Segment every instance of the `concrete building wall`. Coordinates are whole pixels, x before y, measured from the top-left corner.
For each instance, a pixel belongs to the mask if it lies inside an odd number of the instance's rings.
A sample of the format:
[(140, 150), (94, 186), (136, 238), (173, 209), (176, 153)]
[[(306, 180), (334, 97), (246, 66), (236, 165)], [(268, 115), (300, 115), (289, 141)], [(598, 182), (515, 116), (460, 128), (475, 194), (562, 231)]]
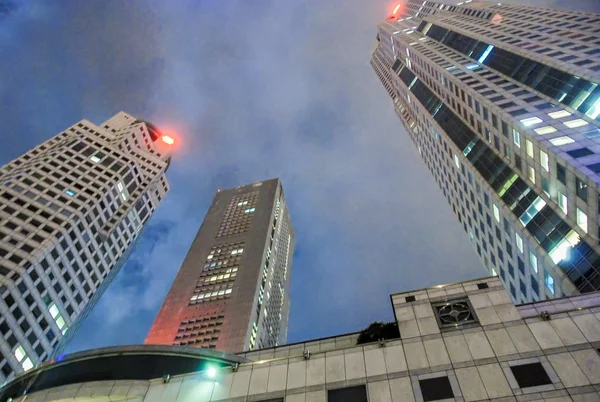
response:
[[(600, 356), (597, 350), (600, 346), (600, 295), (594, 294), (514, 307), (497, 276), (472, 281), (395, 294), (390, 296), (402, 338), (379, 343), (356, 345), (358, 333), (239, 354), (255, 362), (220, 370), (213, 379), (207, 379), (205, 373), (196, 373), (172, 378), (167, 384), (160, 378), (140, 385), (149, 387), (143, 395), (133, 396), (134, 400), (147, 402), (170, 401), (274, 401), (297, 402), (354, 401), (348, 394), (341, 400), (334, 390), (353, 387), (356, 393), (364, 391), (369, 402), (396, 402), (433, 400), (429, 393), (444, 391), (444, 382), (451, 394), (448, 401), (600, 401)], [(68, 392), (84, 395), (92, 388), (100, 395), (123, 394), (120, 383), (109, 382), (48, 391), (45, 395), (29, 394), (27, 401), (56, 401)], [(470, 323), (466, 320), (457, 326), (444, 326), (437, 313), (439, 305), (457, 305), (457, 300), (467, 304), (477, 319)], [(307, 360), (303, 355), (305, 350), (312, 352)], [(523, 386), (528, 380), (532, 386)], [(131, 387), (139, 383), (128, 382)]]

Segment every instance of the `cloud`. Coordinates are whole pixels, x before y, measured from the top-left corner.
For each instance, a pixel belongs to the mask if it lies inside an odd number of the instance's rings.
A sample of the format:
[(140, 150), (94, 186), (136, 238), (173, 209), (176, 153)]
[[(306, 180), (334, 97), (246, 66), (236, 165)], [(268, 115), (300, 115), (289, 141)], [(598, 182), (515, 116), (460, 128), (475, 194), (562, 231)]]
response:
[(142, 342), (217, 189), (281, 176), (296, 233), (297, 251), (292, 269), (289, 342), (357, 330), (375, 319), (392, 319), (388, 293), (485, 275), (468, 240), (393, 111), (390, 100), (368, 64), (377, 24), (385, 17), (389, 2), (360, 0), (283, 2), (279, 1), (141, 1), (85, 3), (75, 0), (60, 2), (33, 1), (24, 3), (0, 23), (0, 72), (11, 79), (0, 81), (4, 145), (0, 151), (3, 163), (82, 118), (99, 123), (121, 109), (176, 132), (184, 144), (175, 155), (168, 176), (172, 189), (152, 219), (134, 255), (88, 318), (68, 350), (72, 351), (105, 345)]

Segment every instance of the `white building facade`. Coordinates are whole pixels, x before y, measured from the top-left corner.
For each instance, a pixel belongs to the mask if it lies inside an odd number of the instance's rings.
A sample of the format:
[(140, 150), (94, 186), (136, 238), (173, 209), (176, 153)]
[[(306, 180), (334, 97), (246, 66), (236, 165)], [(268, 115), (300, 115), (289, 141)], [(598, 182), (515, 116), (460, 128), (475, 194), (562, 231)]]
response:
[(174, 141), (172, 137), (164, 134), (151, 124), (121, 112), (98, 126), (84, 119), (0, 168), (0, 382), (59, 354), (115, 276), (131, 252), (141, 231), (169, 189), (165, 174), (169, 164)]
[(600, 290), (600, 228), (599, 224), (600, 144), (600, 15), (526, 6), (469, 1), (452, 5), (429, 1), (410, 0), (399, 6), (379, 27), (371, 63), (392, 100), (396, 112), (490, 274), (499, 274), (514, 302), (521, 303)]

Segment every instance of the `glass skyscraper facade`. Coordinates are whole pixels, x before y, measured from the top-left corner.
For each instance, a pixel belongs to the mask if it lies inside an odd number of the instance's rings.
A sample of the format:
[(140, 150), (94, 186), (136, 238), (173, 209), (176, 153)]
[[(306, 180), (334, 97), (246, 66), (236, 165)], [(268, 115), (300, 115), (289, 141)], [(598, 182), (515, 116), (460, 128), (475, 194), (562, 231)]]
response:
[(130, 254), (142, 229), (169, 189), (165, 174), (169, 165), (174, 140), (151, 124), (121, 112), (98, 126), (86, 120), (81, 121), (0, 168), (0, 382), (61, 353), (85, 317), (89, 313)]
[(600, 15), (528, 6), (468, 1), (452, 5), (429, 1), (410, 0), (397, 6), (392, 15), (379, 25), (371, 64), (392, 99), (395, 111), (452, 208), (488, 271), (499, 275), (515, 302), (521, 303), (600, 290), (600, 223), (599, 219), (600, 141)]
[(286, 343), (290, 301), (289, 290), (294, 242), (294, 234), (280, 179), (273, 179), (217, 192), (202, 224), (146, 339), (145, 344), (181, 345), (230, 352), (237, 352), (275, 346)]

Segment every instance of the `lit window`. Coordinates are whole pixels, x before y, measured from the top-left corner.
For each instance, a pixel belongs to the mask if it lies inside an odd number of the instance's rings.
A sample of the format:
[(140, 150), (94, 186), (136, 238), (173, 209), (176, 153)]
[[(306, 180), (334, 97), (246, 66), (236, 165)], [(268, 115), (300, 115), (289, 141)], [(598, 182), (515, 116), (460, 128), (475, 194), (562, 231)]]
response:
[(208, 256), (207, 259), (210, 260), (215, 256), (212, 254)]
[(62, 316), (58, 316), (55, 321), (59, 329), (62, 329), (66, 324)]
[(533, 130), (537, 133), (537, 134), (542, 135), (553, 133), (557, 131), (557, 129), (551, 126), (544, 126), (546, 127), (541, 127)]
[(500, 216), (499, 209), (494, 203), (493, 208), (493, 213), (495, 218), (497, 222), (500, 222)]
[(533, 147), (533, 143), (531, 142), (532, 141), (526, 140), (526, 147), (527, 155), (532, 158), (534, 157)]
[(540, 151), (540, 163), (543, 168), (548, 172), (549, 170), (549, 157), (547, 153), (541, 150)]
[(52, 318), (56, 318), (59, 314), (59, 311), (57, 307), (53, 302), (49, 307), (49, 311), (52, 317)]
[(564, 110), (562, 110), (560, 111), (553, 112), (548, 114), (548, 116), (554, 119), (558, 119), (564, 117), (570, 116), (572, 114)]
[(33, 368), (33, 364), (30, 358), (26, 358), (22, 363), (22, 367), (24, 371), (27, 371)]
[(574, 141), (571, 137), (567, 136), (561, 136), (563, 137), (558, 137), (550, 140), (550, 143), (556, 146), (560, 146), (569, 144), (574, 143)]
[(576, 120), (566, 121), (568, 122), (563, 122), (564, 125), (570, 128), (575, 128), (587, 125), (589, 123), (581, 119), (574, 119)]
[(22, 346), (20, 345), (15, 349), (14, 354), (15, 358), (20, 362), (27, 356)]
[(541, 123), (542, 121), (540, 118), (536, 117), (532, 117), (530, 118), (529, 118), (521, 120), (520, 121), (523, 125), (527, 127), (530, 126)]
[(528, 177), (531, 182), (535, 184), (535, 171), (533, 167), (528, 165)]
[(587, 216), (581, 209), (577, 208), (577, 224), (583, 231), (587, 233), (588, 231), (588, 218)]
[(513, 140), (516, 146), (517, 145), (520, 149), (521, 145), (520, 138), (520, 133), (517, 131), (513, 129)]
[(120, 194), (123, 201), (126, 201), (127, 199), (127, 195), (123, 192)]
[(122, 182), (118, 182), (117, 185), (117, 187), (119, 191), (123, 191), (124, 188)]
[(66, 191), (65, 189), (65, 193), (69, 196), (71, 197), (75, 196), (76, 193), (73, 191), (69, 189), (67, 189)]
[(98, 163), (101, 159), (101, 158), (95, 155), (94, 155), (90, 157), (90, 160), (95, 163)]
[(568, 200), (566, 196), (559, 191), (558, 192), (558, 202), (559, 206), (564, 213), (567, 214), (568, 208)]
[(534, 272), (538, 273), (538, 261), (536, 256), (530, 250), (529, 257), (530, 265)]
[(454, 160), (457, 167), (458, 168), (460, 168), (460, 162), (458, 157), (455, 153), (454, 158)]
[(546, 286), (550, 292), (554, 295), (555, 291), (554, 284), (554, 280), (552, 276), (548, 273), (546, 271), (545, 276), (545, 282)]
[(521, 237), (516, 233), (515, 232), (516, 244), (521, 253), (523, 253), (523, 241)]

